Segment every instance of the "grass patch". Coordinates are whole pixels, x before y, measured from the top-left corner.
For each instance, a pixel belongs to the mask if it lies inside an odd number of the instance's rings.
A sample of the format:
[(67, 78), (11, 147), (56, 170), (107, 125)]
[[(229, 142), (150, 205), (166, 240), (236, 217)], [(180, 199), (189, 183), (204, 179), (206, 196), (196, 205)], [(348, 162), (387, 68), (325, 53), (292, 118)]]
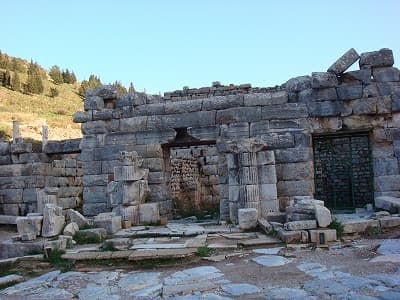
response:
[(197, 248), (197, 255), (201, 257), (205, 257), (210, 256), (210, 255), (213, 251), (212, 249), (206, 246), (202, 246)]
[(73, 267), (74, 263), (68, 260), (62, 259), (61, 257), (65, 252), (65, 251), (58, 249), (52, 249), (51, 251), (47, 252), (47, 257), (45, 257), (45, 260), (51, 264), (54, 267), (64, 272), (69, 271)]
[(93, 229), (98, 228), (97, 225), (91, 224), (83, 224), (80, 228), (80, 230)]
[(77, 244), (84, 244), (97, 243), (101, 243), (102, 241), (102, 239), (97, 235), (96, 234), (87, 232), (83, 233), (79, 231), (73, 236), (73, 238)]
[(101, 251), (116, 251), (119, 250), (114, 247), (112, 242), (105, 242), (100, 248)]
[(330, 225), (329, 224), (329, 228), (334, 229), (336, 230), (337, 236), (338, 239), (341, 240), (343, 236), (344, 232), (344, 225), (340, 221), (336, 219), (338, 218), (333, 218), (333, 219)]

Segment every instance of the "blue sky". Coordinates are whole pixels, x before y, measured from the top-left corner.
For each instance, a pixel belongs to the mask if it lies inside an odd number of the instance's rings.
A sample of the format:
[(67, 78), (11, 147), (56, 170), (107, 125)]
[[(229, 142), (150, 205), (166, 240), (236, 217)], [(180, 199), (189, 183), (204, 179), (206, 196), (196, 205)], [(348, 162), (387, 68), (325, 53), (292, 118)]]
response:
[(92, 74), (98, 75), (104, 83), (119, 80), (126, 86), (132, 81), (137, 89), (153, 93), (171, 91), (185, 86), (194, 87), (210, 86), (213, 81), (219, 81), (223, 84), (236, 83), (250, 83), (254, 86), (272, 86), (283, 83), (291, 77), (308, 74), (314, 71), (324, 71), (341, 55), (353, 46), (359, 53), (387, 47), (394, 51), (395, 61), (400, 59), (400, 1), (396, 0), (298, 1), (251, 1), (221, 0), (183, 1), (174, 0), (118, 1), (84, 0), (54, 1), (37, 0), (33, 1), (12, 0), (1, 3), (0, 24), (1, 28), (0, 49), (11, 55), (34, 60), (46, 68), (56, 64), (63, 68), (73, 69), (80, 81)]

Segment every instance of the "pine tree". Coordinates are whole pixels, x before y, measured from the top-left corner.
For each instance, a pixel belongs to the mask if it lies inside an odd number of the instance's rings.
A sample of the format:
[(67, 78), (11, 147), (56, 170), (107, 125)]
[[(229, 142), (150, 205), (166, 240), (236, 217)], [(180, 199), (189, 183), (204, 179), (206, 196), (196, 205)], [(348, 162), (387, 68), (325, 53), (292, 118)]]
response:
[(49, 75), (54, 82), (56, 84), (60, 84), (64, 83), (63, 77), (62, 73), (60, 69), (57, 65), (53, 65), (55, 66), (52, 66), (49, 72)]
[(24, 86), (24, 90), (26, 93), (35, 94), (41, 94), (44, 90), (44, 88), (41, 75), (41, 70), (38, 64), (31, 61), (28, 68), (28, 76), (26, 85)]
[(5, 73), (4, 74), (3, 78), (2, 83), (3, 86), (9, 88), (11, 85), (11, 74), (8, 68), (7, 68)]
[(59, 92), (57, 88), (52, 88), (54, 87), (50, 88), (50, 95), (48, 95), (52, 98), (54, 98), (58, 96), (59, 94)]
[(19, 76), (18, 72), (14, 72), (14, 74), (11, 80), (11, 88), (15, 91), (20, 91), (21, 85)]
[(129, 88), (128, 89), (128, 93), (134, 93), (135, 91), (135, 89), (133, 84), (131, 81)]
[(89, 80), (83, 80), (80, 85), (78, 93), (83, 97), (84, 97), (87, 89), (90, 88), (94, 88), (102, 84), (100, 78), (92, 74), (92, 75), (89, 76)]
[(126, 94), (127, 92), (126, 88), (122, 85), (120, 81), (115, 81), (113, 84), (113, 86), (117, 88), (118, 94), (121, 95)]
[(73, 84), (77, 82), (77, 79), (75, 74), (72, 70), (71, 75), (71, 84)]

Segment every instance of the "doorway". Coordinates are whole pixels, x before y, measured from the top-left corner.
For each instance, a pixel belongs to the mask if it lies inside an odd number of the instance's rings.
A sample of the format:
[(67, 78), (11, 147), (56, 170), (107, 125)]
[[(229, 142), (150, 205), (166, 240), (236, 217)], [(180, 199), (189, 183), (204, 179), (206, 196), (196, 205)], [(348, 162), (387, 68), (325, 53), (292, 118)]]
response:
[(319, 135), (313, 137), (315, 198), (323, 200), (328, 208), (335, 210), (353, 210), (374, 202), (373, 178), (372, 162), (369, 138), (369, 132), (352, 133), (329, 135)]

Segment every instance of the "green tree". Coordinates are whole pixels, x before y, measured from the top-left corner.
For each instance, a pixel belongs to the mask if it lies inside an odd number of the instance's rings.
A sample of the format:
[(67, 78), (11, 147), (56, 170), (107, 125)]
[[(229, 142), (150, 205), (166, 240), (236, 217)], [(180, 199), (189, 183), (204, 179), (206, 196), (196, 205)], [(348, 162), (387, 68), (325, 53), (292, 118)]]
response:
[(15, 91), (20, 91), (21, 86), (20, 77), (19, 79), (19, 74), (18, 72), (14, 72), (14, 74), (11, 80), (11, 88)]
[(50, 95), (48, 95), (52, 98), (54, 98), (58, 96), (59, 94), (59, 92), (57, 88), (52, 88), (54, 87), (50, 88)]
[(11, 60), (10, 69), (10, 70), (21, 73), (25, 73), (26, 70), (24, 65), (24, 61), (21, 59), (13, 57)]
[(73, 84), (77, 82), (77, 79), (75, 74), (72, 70), (71, 75), (71, 84)]
[(128, 89), (128, 93), (134, 93), (135, 91), (135, 89), (133, 84), (131, 81), (129, 88)]
[(43, 81), (42, 83), (41, 69), (38, 64), (31, 61), (28, 67), (28, 72), (27, 82), (25, 86), (24, 85), (24, 90), (26, 93), (33, 94), (41, 94), (44, 90)]
[(79, 95), (80, 95), (83, 97), (84, 97), (87, 89), (90, 88), (94, 88), (102, 84), (100, 78), (92, 74), (92, 75), (89, 76), (89, 80), (84, 80), (82, 81), (78, 91)]
[(3, 76), (2, 85), (5, 87), (9, 88), (11, 85), (11, 74), (8, 68), (7, 67), (6, 71)]
[(57, 65), (53, 65), (55, 66), (52, 66), (49, 72), (49, 75), (54, 82), (56, 84), (60, 84), (64, 83), (63, 77), (62, 73), (60, 69)]
[(4, 54), (0, 52), (0, 68), (5, 69), (7, 69), (9, 66), (9, 59), (7, 54)]
[(64, 83), (72, 84), (76, 82), (76, 77), (74, 73), (70, 71), (68, 70), (70, 69), (66, 69), (66, 70), (62, 72), (62, 75)]
[(117, 88), (119, 96), (120, 95), (122, 95), (127, 93), (127, 92), (126, 88), (122, 85), (120, 81), (115, 81), (113, 84), (113, 86)]

